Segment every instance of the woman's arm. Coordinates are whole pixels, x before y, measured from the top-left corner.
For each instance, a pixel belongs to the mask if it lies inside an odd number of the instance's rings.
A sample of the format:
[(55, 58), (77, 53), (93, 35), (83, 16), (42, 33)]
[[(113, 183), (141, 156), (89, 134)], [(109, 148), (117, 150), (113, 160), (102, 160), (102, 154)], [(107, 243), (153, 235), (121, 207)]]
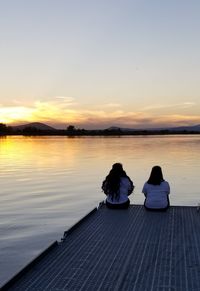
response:
[(166, 190), (168, 196), (170, 193), (170, 187), (168, 182), (166, 182)]
[(102, 190), (105, 194), (106, 196), (107, 194), (107, 182), (105, 179), (102, 184)]
[(131, 195), (131, 194), (133, 191), (135, 187), (133, 184), (132, 180), (129, 178), (128, 192), (128, 196)]
[(142, 192), (146, 198), (147, 195), (147, 191), (146, 182), (143, 187)]

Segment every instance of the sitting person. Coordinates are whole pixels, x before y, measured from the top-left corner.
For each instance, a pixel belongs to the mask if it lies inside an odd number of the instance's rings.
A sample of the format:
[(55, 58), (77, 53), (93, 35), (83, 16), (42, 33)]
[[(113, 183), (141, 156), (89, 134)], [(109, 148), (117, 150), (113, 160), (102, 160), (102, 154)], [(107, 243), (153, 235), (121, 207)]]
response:
[(154, 166), (151, 171), (150, 177), (143, 187), (142, 192), (145, 196), (145, 200), (144, 205), (147, 210), (166, 210), (170, 206), (169, 199), (170, 188), (168, 182), (163, 179), (163, 177), (162, 170), (160, 166)]
[(129, 207), (130, 201), (128, 197), (133, 191), (134, 187), (133, 183), (126, 173), (123, 169), (123, 167), (121, 163), (115, 163), (106, 178), (103, 182), (102, 185), (102, 189), (104, 193), (105, 193), (107, 197), (106, 200), (106, 204), (108, 208), (117, 209), (124, 209)]

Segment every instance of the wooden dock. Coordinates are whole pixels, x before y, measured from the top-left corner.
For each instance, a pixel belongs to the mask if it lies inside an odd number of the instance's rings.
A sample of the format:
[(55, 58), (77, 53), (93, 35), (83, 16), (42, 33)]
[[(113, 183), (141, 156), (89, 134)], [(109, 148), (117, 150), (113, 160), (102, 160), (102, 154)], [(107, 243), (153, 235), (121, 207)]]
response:
[(87, 290), (134, 291), (200, 291), (200, 214), (195, 207), (185, 207), (173, 206), (166, 212), (150, 212), (138, 205), (131, 205), (128, 210), (110, 210), (104, 206), (94, 210), (84, 219), (65, 233), (64, 241), (54, 243), (43, 253), (3, 286), (0, 290), (38, 291), (51, 290), (60, 291), (64, 290), (75, 291)]

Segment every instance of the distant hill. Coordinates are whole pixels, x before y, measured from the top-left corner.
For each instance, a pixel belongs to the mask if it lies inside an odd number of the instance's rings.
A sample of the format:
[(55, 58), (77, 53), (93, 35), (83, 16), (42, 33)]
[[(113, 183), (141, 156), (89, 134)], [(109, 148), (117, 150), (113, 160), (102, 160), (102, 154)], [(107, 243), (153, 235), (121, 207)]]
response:
[[(112, 133), (116, 133), (116, 134), (120, 132), (123, 134), (132, 134), (130, 133), (136, 134), (149, 133), (147, 134), (166, 133), (185, 133), (183, 132), (190, 133), (200, 133), (200, 124), (192, 126), (167, 127), (157, 128), (144, 128), (140, 129), (132, 128), (126, 128), (113, 126), (106, 129), (106, 131)], [(32, 130), (37, 130), (49, 132), (50, 134), (54, 134), (53, 132), (59, 133), (58, 132), (60, 131), (56, 129), (43, 123), (37, 122), (32, 122), (34, 123), (30, 123), (17, 126), (13, 126), (13, 131), (23, 131), (27, 129), (29, 132), (30, 128)], [(86, 130), (84, 133), (88, 134), (89, 133), (94, 133), (95, 130)], [(105, 129), (100, 130), (102, 129), (98, 130), (98, 132), (103, 134), (105, 133)], [(76, 135), (77, 134), (77, 130), (75, 130)]]
[(200, 124), (192, 126), (184, 126), (169, 128), (169, 130), (174, 131), (191, 131), (200, 132)]
[(15, 126), (11, 127), (15, 130), (23, 130), (27, 128), (35, 128), (39, 130), (51, 131), (55, 131), (56, 129), (43, 123), (37, 122), (32, 122), (34, 123), (30, 123), (17, 126)]
[(169, 127), (163, 128), (145, 128), (141, 129), (129, 128), (125, 128), (117, 127), (113, 126), (107, 129), (107, 130), (112, 131), (119, 131), (119, 130), (123, 132), (129, 132), (148, 131), (161, 131), (165, 130), (173, 132), (179, 132), (183, 131), (190, 132), (200, 132), (200, 124), (192, 126)]
[(119, 131), (119, 130), (123, 132), (134, 131), (138, 131), (138, 129), (132, 128), (125, 128), (113, 126), (106, 129), (109, 131)]

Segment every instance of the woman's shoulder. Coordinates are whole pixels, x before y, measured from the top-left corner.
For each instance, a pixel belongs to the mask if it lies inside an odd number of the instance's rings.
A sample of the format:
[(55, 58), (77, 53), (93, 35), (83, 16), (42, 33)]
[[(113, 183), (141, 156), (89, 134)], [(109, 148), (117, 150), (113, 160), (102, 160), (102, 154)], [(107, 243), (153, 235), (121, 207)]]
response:
[(169, 185), (168, 181), (164, 180), (164, 182), (163, 180), (161, 184), (165, 185)]
[(146, 186), (144, 187), (151, 185), (147, 183), (149, 182), (146, 181), (143, 186), (143, 187)]
[(162, 183), (160, 185), (165, 188), (169, 188), (169, 183), (168, 182), (164, 180), (163, 182), (162, 180)]

